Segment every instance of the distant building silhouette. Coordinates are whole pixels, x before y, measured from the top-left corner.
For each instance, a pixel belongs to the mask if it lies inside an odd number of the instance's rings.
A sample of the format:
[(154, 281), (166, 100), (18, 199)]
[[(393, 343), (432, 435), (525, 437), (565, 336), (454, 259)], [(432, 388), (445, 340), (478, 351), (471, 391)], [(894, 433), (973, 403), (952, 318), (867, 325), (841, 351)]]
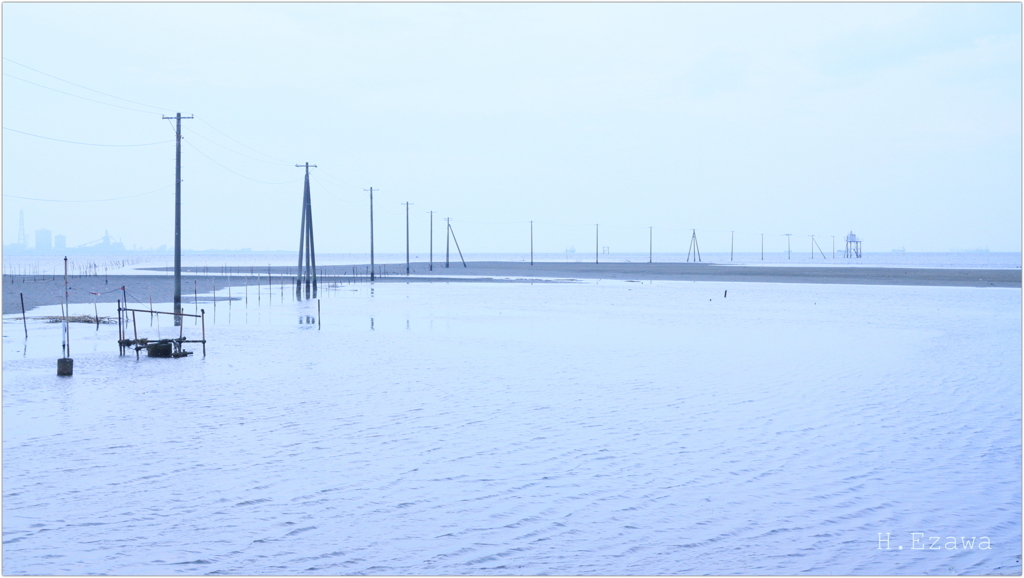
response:
[(38, 252), (47, 252), (52, 250), (51, 237), (51, 231), (47, 229), (40, 229), (35, 232), (36, 239), (35, 244), (35, 250)]
[(66, 251), (66, 235), (54, 235), (54, 249), (58, 251)]

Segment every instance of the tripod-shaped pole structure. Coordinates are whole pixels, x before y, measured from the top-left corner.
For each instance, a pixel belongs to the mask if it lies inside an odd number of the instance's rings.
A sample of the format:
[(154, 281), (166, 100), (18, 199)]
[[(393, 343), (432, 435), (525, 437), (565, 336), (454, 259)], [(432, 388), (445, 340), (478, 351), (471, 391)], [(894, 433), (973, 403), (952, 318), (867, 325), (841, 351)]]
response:
[[(315, 164), (311, 166), (308, 162), (303, 165), (297, 163), (296, 167), (305, 168), (305, 179), (303, 199), (302, 220), (300, 235), (299, 255), (296, 280), (296, 298), (302, 299), (301, 291), (303, 283), (305, 284), (305, 295), (306, 299), (317, 297), (317, 287), (314, 244), (309, 177), (309, 167), (317, 168)], [(303, 266), (303, 258), (305, 258), (305, 270)]]
[(687, 262), (689, 262), (691, 253), (695, 256), (695, 261), (701, 261), (696, 235), (694, 229), (692, 235), (689, 250), (688, 248)]

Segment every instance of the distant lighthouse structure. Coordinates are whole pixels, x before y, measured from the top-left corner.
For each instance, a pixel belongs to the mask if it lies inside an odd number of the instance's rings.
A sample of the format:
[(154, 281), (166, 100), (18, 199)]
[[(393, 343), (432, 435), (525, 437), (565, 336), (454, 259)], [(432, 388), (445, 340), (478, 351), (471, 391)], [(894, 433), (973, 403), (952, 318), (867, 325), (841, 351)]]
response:
[(861, 241), (852, 231), (846, 236), (846, 248), (844, 257), (849, 258), (855, 257), (862, 258)]

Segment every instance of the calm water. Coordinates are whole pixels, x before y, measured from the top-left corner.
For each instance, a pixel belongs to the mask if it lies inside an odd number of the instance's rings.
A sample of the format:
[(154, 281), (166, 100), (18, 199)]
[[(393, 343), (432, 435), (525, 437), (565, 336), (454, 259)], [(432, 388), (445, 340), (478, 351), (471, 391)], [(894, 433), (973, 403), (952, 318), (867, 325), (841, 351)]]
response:
[[(333, 286), (322, 292), (319, 304), (265, 291), (258, 301), (205, 303), (209, 355), (177, 360), (117, 356), (116, 325), (71, 326), (75, 377), (56, 378), (60, 326), (32, 320), (26, 342), (18, 316), (4, 318), (3, 571), (7, 574), (784, 574), (1021, 573), (1021, 290), (1002, 289), (771, 284), (586, 282), (573, 284), (404, 284)], [(138, 318), (139, 332), (152, 337), (177, 334), (167, 321)], [(915, 533), (942, 539), (937, 550), (915, 548)], [(197, 337), (200, 328), (186, 320), (185, 335)], [(92, 313), (91, 303), (71, 313)]]

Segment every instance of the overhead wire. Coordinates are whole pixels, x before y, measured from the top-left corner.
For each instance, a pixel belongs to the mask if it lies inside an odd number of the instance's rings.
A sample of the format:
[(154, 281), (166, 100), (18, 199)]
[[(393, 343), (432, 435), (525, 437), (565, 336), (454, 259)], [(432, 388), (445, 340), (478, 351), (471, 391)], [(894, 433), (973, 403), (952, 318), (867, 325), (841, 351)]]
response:
[(257, 158), (232, 149), (209, 138), (191, 128), (188, 128), (183, 130), (185, 130), (202, 138), (216, 145), (241, 156), (261, 162), (277, 165), (287, 165), (288, 163), (273, 161)]
[(3, 76), (11, 78), (49, 90), (53, 91), (77, 98), (113, 107), (140, 112), (147, 114), (158, 114), (152, 111), (147, 111), (119, 105), (105, 102), (89, 98), (64, 91), (26, 80), (12, 75), (4, 71)]
[(150, 143), (132, 144), (107, 144), (87, 143), (54, 138), (30, 133), (14, 129), (4, 126), (2, 130), (5, 130), (43, 139), (66, 143), (90, 146), (109, 147), (131, 147), (150, 146), (174, 142), (171, 140)]
[(287, 162), (267, 154), (263, 153), (244, 144), (231, 137), (225, 133), (221, 131), (200, 117), (194, 117), (205, 124), (217, 132), (221, 134), (227, 138), (248, 149), (259, 154), (275, 160), (284, 164), (289, 164)]
[(230, 172), (245, 179), (264, 184), (276, 185), (292, 183), (301, 179), (302, 177), (286, 181), (278, 182), (272, 182), (264, 181), (252, 178), (237, 172), (229, 168), (218, 162), (198, 148), (189, 141), (183, 139), (185, 143), (190, 146), (213, 163)]
[(76, 199), (72, 200), (62, 199), (43, 199), (5, 194), (3, 194), (3, 197), (14, 198), (28, 200), (48, 202), (74, 202), (78, 203), (103, 202), (128, 199), (144, 196), (165, 190), (175, 185), (172, 184), (148, 192), (122, 197), (103, 199)]
[(164, 107), (158, 107), (144, 103), (134, 101), (96, 90), (67, 80), (28, 66), (13, 60), (7, 57), (3, 57), (4, 60), (52, 78), (65, 82), (74, 86), (113, 98), (127, 102), (161, 110), (169, 110)]

